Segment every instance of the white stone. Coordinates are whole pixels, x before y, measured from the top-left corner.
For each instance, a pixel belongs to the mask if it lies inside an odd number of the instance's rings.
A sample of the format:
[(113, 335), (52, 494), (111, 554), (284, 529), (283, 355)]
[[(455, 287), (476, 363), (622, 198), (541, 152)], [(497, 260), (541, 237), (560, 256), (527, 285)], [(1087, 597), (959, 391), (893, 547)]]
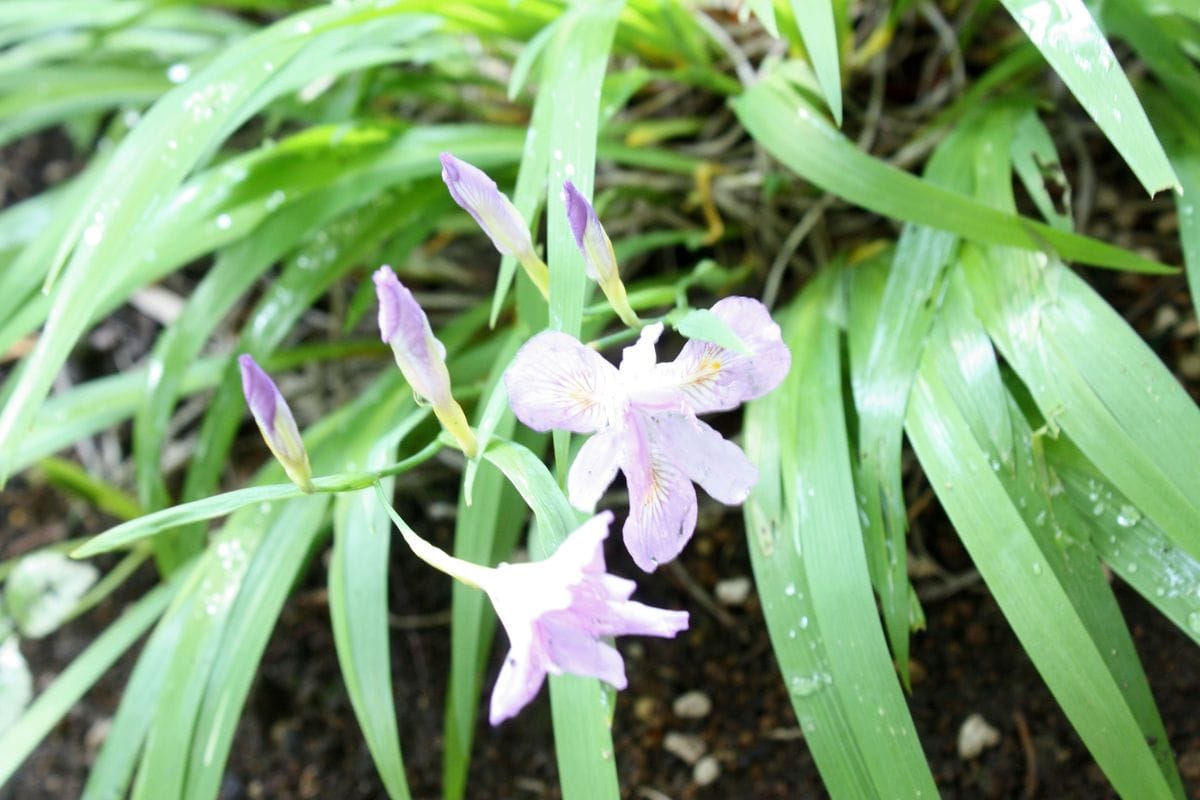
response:
[(1001, 736), (998, 730), (993, 727), (978, 713), (973, 713), (965, 719), (959, 730), (957, 740), (957, 748), (960, 759), (969, 760), (978, 757), (984, 749), (995, 746), (1001, 742)]
[(693, 768), (693, 782), (700, 786), (706, 786), (714, 782), (720, 776), (720, 764), (715, 756), (709, 755), (699, 760)]
[(675, 732), (667, 732), (663, 740), (663, 746), (666, 751), (679, 758), (689, 765), (694, 765), (706, 752), (707, 746), (701, 737), (694, 735)]
[(739, 576), (733, 578), (725, 579), (718, 582), (715, 587), (715, 596), (720, 603), (727, 606), (739, 606), (745, 603), (749, 596), (752, 586), (750, 579), (744, 576)]
[(701, 719), (707, 716), (712, 710), (712, 700), (702, 691), (690, 691), (676, 698), (673, 704), (673, 711), (676, 716), (682, 719)]

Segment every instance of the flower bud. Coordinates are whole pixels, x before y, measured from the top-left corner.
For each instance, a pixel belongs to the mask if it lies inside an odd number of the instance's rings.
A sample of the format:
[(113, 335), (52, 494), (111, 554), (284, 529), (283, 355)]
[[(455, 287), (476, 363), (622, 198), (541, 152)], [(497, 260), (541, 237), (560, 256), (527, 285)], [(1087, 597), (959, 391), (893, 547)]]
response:
[(302, 490), (310, 494), (314, 489), (311, 480), (311, 470), (306, 450), (290, 408), (272, 380), (250, 355), (244, 354), (238, 358), (241, 372), (244, 395), (248, 406), (266, 443), (289, 477)]
[(477, 444), (464, 413), (452, 396), (449, 373), (445, 363), (445, 348), (434, 335), (425, 314), (408, 289), (401, 284), (392, 270), (385, 265), (375, 272), (373, 277), (380, 307), (378, 318), (382, 340), (390, 345), (397, 363), (414, 393), (430, 404), (442, 427), (450, 433), (470, 458), (477, 454)]
[(564, 187), (568, 220), (578, 248), (583, 256), (588, 276), (597, 282), (620, 319), (632, 328), (640, 328), (641, 324), (628, 302), (625, 288), (621, 280), (613, 247), (593, 207), (576, 188), (571, 181), (565, 181)]
[(494, 181), (481, 170), (444, 152), (440, 156), (442, 167), (442, 178), (456, 203), (470, 214), (501, 254), (515, 257), (544, 296), (548, 296), (548, 268), (535, 252), (528, 225), (520, 213), (506, 196), (499, 191)]

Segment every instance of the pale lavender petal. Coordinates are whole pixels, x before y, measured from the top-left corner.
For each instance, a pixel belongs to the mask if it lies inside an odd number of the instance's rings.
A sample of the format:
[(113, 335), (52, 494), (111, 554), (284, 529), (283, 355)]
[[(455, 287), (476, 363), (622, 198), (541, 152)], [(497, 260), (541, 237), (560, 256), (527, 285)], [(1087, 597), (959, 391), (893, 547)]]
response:
[(720, 301), (710, 309), (746, 344), (748, 352), (742, 353), (700, 340), (690, 340), (672, 363), (659, 365), (660, 381), (679, 386), (693, 412), (700, 413), (732, 409), (744, 402), (763, 396), (781, 383), (790, 368), (791, 357), (778, 327), (763, 304), (751, 298), (731, 297)]
[(451, 400), (449, 376), (445, 363), (445, 348), (433, 334), (426, 315), (409, 290), (401, 284), (393, 271), (385, 265), (375, 272), (373, 276), (380, 308), (379, 323), (382, 340), (391, 345), (397, 363), (414, 392), (434, 405), (443, 405)]
[(497, 679), (490, 702), (489, 720), (493, 727), (514, 716), (535, 697), (546, 677), (546, 667), (529, 652), (519, 654), (510, 648)]
[(511, 406), (515, 414), (523, 423), (537, 431), (563, 429), (579, 433), (591, 433), (606, 427), (624, 403), (616, 369), (597, 353), (566, 334), (547, 330), (532, 338), (519, 350), (512, 364), (505, 372), (504, 379)]
[(572, 624), (572, 619), (557, 618), (545, 624), (545, 640), (551, 664), (562, 672), (601, 679), (618, 689), (626, 689), (627, 683), (623, 661), (619, 653), (611, 646)]
[(620, 365), (620, 372), (625, 381), (634, 381), (647, 376), (657, 364), (657, 358), (655, 346), (665, 328), (661, 322), (645, 326), (640, 332), (638, 339), (634, 344), (623, 349)]
[(610, 601), (627, 601), (636, 589), (636, 582), (610, 574), (606, 574), (600, 577), (599, 591)]
[(584, 257), (586, 270), (589, 277), (603, 284), (619, 279), (619, 272), (615, 254), (611, 242), (600, 221), (593, 207), (576, 188), (571, 181), (566, 181), (564, 187), (568, 220), (578, 248)]
[(591, 512), (605, 491), (615, 478), (622, 457), (624, 442), (619, 428), (600, 431), (584, 442), (569, 471), (567, 485), (569, 498), (572, 505), (580, 510)]
[(494, 181), (478, 168), (443, 151), (440, 156), (443, 180), (456, 203), (470, 214), (501, 254), (521, 257), (534, 252), (527, 223), (505, 195), (499, 191)]
[(648, 433), (662, 452), (666, 453), (688, 478), (698, 484), (713, 498), (728, 505), (742, 504), (758, 479), (758, 472), (742, 450), (704, 422), (694, 417), (668, 413), (650, 416), (647, 426)]
[(644, 635), (668, 638), (673, 638), (678, 632), (688, 629), (689, 617), (688, 612), (667, 610), (653, 607), (634, 601), (624, 601), (609, 604), (609, 611), (598, 634), (610, 636), (623, 635)]
[(564, 577), (577, 572), (581, 575), (604, 574), (605, 563), (602, 545), (608, 534), (613, 517), (612, 511), (603, 511), (589, 519), (567, 537), (549, 559), (539, 563), (553, 565), (547, 568), (554, 570), (558, 576)]
[(623, 537), (627, 548), (635, 563), (646, 572), (652, 572), (658, 565), (673, 560), (682, 550), (695, 531), (697, 502), (692, 483), (667, 454), (657, 451), (640, 431), (631, 441), (637, 443), (628, 449), (622, 469), (626, 477), (630, 498), (629, 514), (623, 529)]

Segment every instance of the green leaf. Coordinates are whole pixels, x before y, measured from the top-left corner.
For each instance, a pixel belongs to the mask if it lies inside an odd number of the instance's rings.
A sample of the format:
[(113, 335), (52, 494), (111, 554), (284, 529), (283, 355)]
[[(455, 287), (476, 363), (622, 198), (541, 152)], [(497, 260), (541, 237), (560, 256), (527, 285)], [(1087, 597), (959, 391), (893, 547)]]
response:
[(51, 457), (39, 461), (40, 471), (44, 474), (48, 484), (79, 496), (100, 511), (118, 518), (127, 520), (140, 515), (143, 511), (136, 501), (122, 490), (102, 479), (94, 476), (76, 462), (60, 458)]
[(27, 756), (120, 656), (153, 624), (179, 587), (179, 580), (158, 586), (137, 602), (93, 641), (28, 708), (17, 722), (0, 735), (0, 787), (7, 783)]
[(258, 668), (259, 661), (284, 602), (322, 525), (329, 498), (322, 494), (287, 501), (271, 521), (242, 578), (241, 589), (231, 601), (226, 622), (218, 640), (212, 640), (215, 647), (210, 669), (202, 673), (203, 694), (195, 715), (195, 732), (185, 753), (187, 778), (180, 796), (186, 800), (204, 800), (217, 796), (239, 715)]
[[(363, 66), (371, 60), (355, 54), (360, 38), (380, 34), (379, 27), (362, 23), (381, 17), (401, 15), (405, 10), (355, 4), (320, 8), (285, 19), (230, 46), (190, 80), (165, 94), (115, 151), (96, 180), (52, 262), (48, 281), (54, 284), (59, 264), (68, 262), (56, 286), (47, 325), (0, 415), (0, 484), (11, 474), (16, 454), (37, 409), (72, 346), (107, 299), (104, 287), (121, 285), (141, 268), (141, 260), (129, 258), (129, 249), (188, 173), (245, 120), (280, 94), (301, 87), (317, 77)], [(382, 48), (369, 51), (377, 61), (394, 60), (396, 51)], [(399, 29), (413, 28), (412, 21), (401, 17), (390, 24)]]
[(1166, 273), (1170, 268), (1136, 254), (1009, 213), (1002, 212), (955, 192), (936, 187), (864, 153), (818, 115), (797, 92), (787, 86), (779, 75), (772, 75), (757, 83), (732, 102), (736, 114), (756, 141), (793, 171), (823, 189), (864, 208), (893, 218), (953, 232), (967, 239), (1034, 250), (1056, 249), (1061, 257), (1099, 266), (1154, 273)]
[(1098, 26), (1082, 0), (1003, 0), (1004, 4), (1030, 39), (1129, 165), (1149, 195), (1164, 189), (1179, 189), (1179, 183), (1135, 93)]
[(19, 648), (19, 637), (8, 634), (0, 642), (0, 735), (10, 728), (22, 715), (33, 696), (33, 680), (27, 664)]
[(935, 797), (937, 793), (898, 682), (875, 607), (852, 478), (842, 390), (838, 330), (831, 313), (838, 272), (829, 268), (809, 285), (784, 320), (785, 339), (793, 354), (793, 368), (782, 386), (748, 406), (745, 433), (747, 453), (760, 470), (760, 477), (745, 505), (746, 530), (757, 585), (773, 646), (794, 709), (827, 790), (835, 797)]
[[(592, 196), (601, 90), (623, 0), (608, 1), (571, 6), (557, 24), (543, 70), (549, 78), (541, 88), (551, 101), (548, 137), (552, 154), (548, 161), (547, 234), (547, 262), (550, 269), (549, 327), (577, 336), (581, 329), (583, 308), (591, 288), (566, 215), (565, 194), (559, 190), (569, 178), (586, 198)], [(607, 694), (597, 680), (565, 675), (549, 677), (560, 784), (565, 799), (618, 797), (619, 792), (610, 725), (611, 712)], [(548, 487), (529, 493), (512, 473), (506, 474), (533, 509), (538, 520), (531, 550), (545, 558), (573, 528), (577, 518), (559, 489), (551, 496)], [(557, 469), (565, 476), (570, 436), (558, 430), (553, 435)], [(525, 481), (535, 474), (549, 479), (549, 474), (538, 460), (539, 473), (521, 472)], [(546, 506), (551, 497), (561, 498), (558, 510)], [(496, 462), (496, 452), (489, 449), (489, 458), (503, 470), (505, 464)]]
[(97, 580), (100, 572), (91, 565), (77, 563), (61, 553), (42, 550), (23, 557), (6, 580), (4, 587), (5, 607), (24, 637), (37, 638), (55, 631), (69, 615), (78, 601)]
[(174, 506), (125, 522), (94, 537), (71, 553), (72, 558), (89, 558), (99, 554), (126, 547), (134, 543), (174, 529), (181, 525), (225, 516), (245, 507), (257, 504), (299, 497), (304, 493), (292, 483), (261, 486), (253, 486)]
[(163, 71), (93, 65), (84, 71), (72, 65), (65, 67), (35, 67), (0, 78), (0, 147), (43, 128), (62, 123), (74, 117), (102, 112), (117, 106), (149, 104), (171, 86)]
[(723, 320), (708, 309), (691, 309), (674, 324), (676, 331), (686, 337), (711, 342), (740, 353), (749, 354), (748, 348), (742, 340)]
[[(456, 581), (452, 587), (451, 651), (443, 740), (443, 799), (458, 800), (465, 796), (468, 771), (484, 671), (494, 632), (495, 616), (483, 594)], [(519, 496), (499, 470), (480, 457), (467, 463), (457, 509), (454, 556), (474, 563), (493, 565), (509, 556), (525, 526), (526, 518)], [(524, 339), (519, 329), (509, 335), (485, 387), (490, 399), (477, 412), (476, 435), (481, 452), (486, 452), (493, 437), (511, 437), (516, 429), (516, 421), (509, 408), (501, 374)]]
[[(386, 509), (378, 502), (374, 488), (338, 496), (334, 512), (334, 545), (329, 570), (329, 605), (337, 655), (351, 703), (386, 791), (393, 800), (410, 797), (401, 752), (392, 685), (388, 617), (388, 579), (391, 524)], [(366, 467), (380, 469), (394, 459), (398, 442), (428, 414), (424, 409), (408, 414), (404, 424), (374, 445), (366, 460)], [(379, 481), (386, 495), (390, 497), (395, 487), (393, 477)]]
[[(1176, 773), (1168, 758), (1160, 765), (1162, 754), (1170, 751), (1128, 633), (1094, 556), (1087, 549), (1066, 553), (1052, 532), (1049, 486), (1039, 476), (1037, 445), (1014, 402), (1009, 402), (1009, 416), (1017, 426), (1014, 452), (993, 452), (975, 436), (983, 421), (972, 424), (965, 418), (971, 407), (960, 406), (961, 387), (969, 385), (947, 344), (929, 346), (911, 399), (907, 421), (908, 435), (931, 484), (988, 587), (1054, 695), (1107, 776), (1122, 795), (1142, 797), (1183, 797)], [(1157, 754), (1146, 743), (1154, 741)]]
[(1175, 379), (1123, 319), (1080, 279), (1059, 262), (1011, 250), (994, 250), (986, 254), (967, 250), (964, 265), (976, 306), (992, 338), (1028, 387), (1049, 425), (1062, 429), (1133, 504), (1157, 523), (1176, 545), (1200, 558), (1200, 467), (1191, 454), (1200, 450), (1200, 412)]
[(1046, 443), (1046, 456), (1055, 477), (1060, 480), (1065, 493), (1055, 499), (1060, 503), (1070, 503), (1074, 508), (1078, 531), (1086, 531), (1095, 550), (1115, 572), (1194, 641), (1200, 644), (1200, 561), (1176, 547), (1153, 521), (1146, 517), (1104, 478), (1064, 436)]
[[(902, 427), (908, 397), (927, 338), (943, 294), (945, 274), (960, 242), (957, 236), (938, 229), (908, 225), (900, 237), (879, 300), (863, 307), (854, 288), (874, 276), (853, 268), (850, 309), (852, 386), (858, 418), (858, 457), (856, 482), (866, 525), (864, 532), (873, 581), (879, 596), (888, 635), (902, 680), (908, 684), (909, 620), (920, 619), (907, 574), (907, 518), (901, 472)], [(977, 144), (966, 124), (944, 141), (930, 160), (924, 179), (931, 184), (959, 191), (969, 190), (970, 156)]]
[(791, 6), (812, 67), (834, 120), (839, 128), (842, 122), (841, 71), (837, 34), (832, 0), (791, 0)]
[(187, 623), (205, 599), (192, 594), (175, 603), (168, 609), (143, 648), (131, 675), (124, 687), (121, 702), (106, 738), (89, 773), (81, 800), (105, 800), (127, 796), (130, 783), (160, 697), (166, 684), (172, 655), (179, 646)]

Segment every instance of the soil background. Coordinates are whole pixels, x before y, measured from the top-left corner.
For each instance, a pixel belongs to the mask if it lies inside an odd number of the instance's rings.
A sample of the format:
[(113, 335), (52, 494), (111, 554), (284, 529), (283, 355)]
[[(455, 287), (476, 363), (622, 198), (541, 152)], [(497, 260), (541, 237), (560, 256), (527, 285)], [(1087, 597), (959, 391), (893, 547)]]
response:
[[(651, 800), (706, 798), (802, 798), (826, 796), (775, 664), (756, 596), (731, 606), (709, 605), (718, 581), (752, 575), (739, 512), (702, 504), (699, 531), (676, 569), (640, 583), (638, 600), (691, 612), (692, 628), (677, 640), (625, 639), (620, 642), (631, 684), (619, 697), (614, 728), (623, 796)], [(924, 596), (929, 629), (913, 637), (910, 707), (943, 798), (1107, 798), (1115, 795), (1027, 658), (914, 467), (908, 478), (914, 532), (938, 574), (915, 581)], [(266, 652), (239, 727), (221, 793), (223, 800), (273, 798), (382, 798), (383, 794), (341, 681), (328, 618), (323, 553), (289, 600)], [(448, 660), (449, 582), (395, 547), (391, 566), (392, 654), (397, 709), (411, 788), (416, 799), (439, 797), (442, 717)], [(1147, 199), (1128, 171), (1068, 97), (1058, 118), (1077, 145), (1063, 154), (1071, 180), (1086, 172), (1086, 233), (1180, 264), (1171, 199)], [(1191, 797), (1200, 798), (1200, 650), (1117, 578), (1113, 586), (1127, 618)], [(70, 712), (0, 793), (0, 800), (77, 798), (137, 653), (129, 654)], [(480, 716), (468, 794), (472, 798), (553, 798), (559, 796), (545, 690), (518, 718), (494, 730)], [(1195, 399), (1200, 397), (1197, 317), (1182, 277), (1147, 277), (1094, 270), (1086, 274), (1177, 374)], [(98, 532), (113, 522), (49, 487), (34, 473), (13, 481), (0, 496), (0, 560), (64, 539)], [(0, 201), (7, 205), (57, 182), (78, 168), (78, 157), (60, 132), (26, 138), (0, 152)], [(44, 640), (22, 643), (40, 691), (155, 579), (146, 568), (96, 610)], [(76, 354), (67, 372), (78, 381), (135, 364), (153, 344), (159, 328), (135, 309), (125, 307), (100, 326)], [(945, 63), (931, 67), (919, 44), (933, 36), (918, 19), (901, 33), (912, 38), (911, 56), (900, 46), (888, 73), (913, 74), (912, 82), (891, 78), (883, 95), (883, 112), (906, 108), (947, 74)], [(449, 545), (453, 520), (423, 511), (452, 507), (453, 474), (433, 478), (428, 493), (409, 517), (440, 545)], [(846, 245), (838, 231), (895, 234), (892, 224), (834, 203), (816, 237)], [(999, 743), (972, 760), (959, 759), (955, 740), (966, 717), (978, 713), (1000, 732)], [(128, 431), (119, 430), (69, 453), (87, 465), (108, 463), (112, 450), (127, 453)], [(699, 719), (677, 715), (674, 701), (696, 691), (708, 698), (712, 708)], [(666, 748), (681, 733), (711, 759), (700, 769)], [(611, 571), (631, 578), (640, 575), (613, 537), (607, 552)], [(501, 634), (484, 685), (489, 693), (505, 643)], [(263, 450), (249, 427), (241, 450), (261, 459)], [(176, 275), (180, 292), (192, 279)], [(850, 86), (848, 98), (867, 91)]]

